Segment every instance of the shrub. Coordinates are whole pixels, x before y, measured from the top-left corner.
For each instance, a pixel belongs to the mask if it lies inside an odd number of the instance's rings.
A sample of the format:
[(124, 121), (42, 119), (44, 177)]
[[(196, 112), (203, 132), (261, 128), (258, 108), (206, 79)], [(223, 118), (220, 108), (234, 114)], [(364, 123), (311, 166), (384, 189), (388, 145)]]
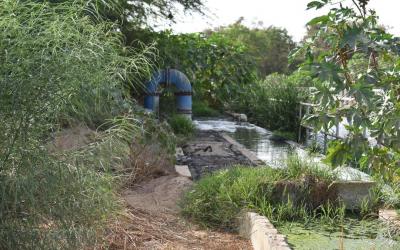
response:
[(194, 101), (193, 104), (192, 111), (193, 109), (193, 114), (194, 116), (203, 117), (214, 117), (219, 115), (220, 114), (219, 111), (216, 110), (212, 108), (204, 101)]
[[(87, 15), (86, 1), (79, 1), (59, 3), (49, 3), (55, 1), (18, 1), (6, 0), (0, 2), (0, 57), (1, 64), (0, 71), (0, 181), (2, 185), (0, 208), (0, 249), (7, 249), (78, 249), (97, 240), (97, 233), (102, 222), (118, 208), (118, 203), (114, 193), (115, 177), (111, 170), (121, 167), (129, 154), (129, 142), (139, 130), (137, 122), (129, 115), (132, 103), (123, 98), (126, 94), (123, 85), (129, 76), (137, 76), (148, 71), (150, 67), (145, 53), (136, 53), (131, 57), (124, 56), (125, 51), (121, 44), (122, 40), (113, 24), (96, 19), (96, 23)], [(53, 134), (63, 125), (83, 122), (94, 128), (117, 115), (126, 115), (103, 126), (92, 142), (80, 148), (63, 152), (49, 150)]]
[(300, 120), (298, 116), (298, 104), (302, 98), (301, 90), (297, 88), (297, 84), (284, 75), (274, 74), (265, 77), (267, 78), (263, 81), (256, 82), (238, 92), (239, 94), (235, 95), (231, 104), (230, 104), (235, 111), (246, 113), (251, 121), (252, 121), (271, 130), (277, 130), (295, 133), (297, 134), (300, 124)]
[(183, 115), (174, 115), (168, 119), (168, 123), (169, 123), (173, 131), (176, 135), (184, 136), (186, 137), (192, 135), (194, 131), (195, 127), (192, 121), (188, 118)]

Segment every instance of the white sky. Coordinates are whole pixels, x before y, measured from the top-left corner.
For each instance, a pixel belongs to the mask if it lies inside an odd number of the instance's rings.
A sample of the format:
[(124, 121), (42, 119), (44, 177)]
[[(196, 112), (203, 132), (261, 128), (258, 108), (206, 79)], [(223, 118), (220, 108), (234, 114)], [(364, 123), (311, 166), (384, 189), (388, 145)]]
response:
[[(252, 26), (259, 21), (263, 21), (263, 26), (267, 27), (271, 25), (287, 29), (290, 35), (297, 41), (301, 40), (305, 33), (305, 24), (311, 19), (319, 14), (325, 14), (326, 10), (318, 13), (313, 10), (306, 11), (306, 7), (309, 0), (207, 0), (206, 6), (209, 10), (209, 17), (203, 17), (199, 15), (178, 17), (178, 23), (171, 25), (165, 25), (158, 28), (171, 28), (178, 33), (199, 32), (209, 28), (214, 28), (223, 25), (227, 25), (236, 21), (242, 15), (245, 19), (244, 23), (248, 26)], [(400, 0), (371, 0), (369, 6), (377, 11), (381, 24), (389, 27), (389, 32), (394, 34), (400, 37)]]

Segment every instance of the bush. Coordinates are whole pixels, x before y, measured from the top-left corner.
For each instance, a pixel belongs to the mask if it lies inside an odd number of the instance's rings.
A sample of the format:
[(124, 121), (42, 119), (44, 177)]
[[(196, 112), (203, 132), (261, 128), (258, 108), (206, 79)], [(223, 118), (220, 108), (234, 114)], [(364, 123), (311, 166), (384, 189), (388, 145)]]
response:
[[(326, 205), (330, 207), (335, 200), (335, 192), (328, 186), (337, 178), (325, 170), (318, 168), (312, 163), (305, 162), (296, 157), (291, 157), (287, 163), (287, 168), (281, 169), (275, 169), (268, 167), (253, 168), (240, 166), (227, 170), (220, 171), (202, 179), (184, 196), (182, 203), (182, 211), (185, 216), (204, 226), (233, 229), (237, 218), (243, 210), (253, 210), (266, 216), (274, 223), (296, 220), (305, 220), (318, 214), (318, 210)], [(334, 218), (342, 208), (337, 204), (332, 212)], [(314, 196), (322, 197), (320, 201), (314, 200)]]
[(193, 111), (193, 115), (199, 117), (214, 117), (220, 115), (220, 112), (210, 107), (206, 102), (202, 101), (195, 101), (194, 100), (192, 109)]
[(273, 74), (266, 77), (265, 81), (260, 81), (252, 84), (239, 91), (237, 95), (234, 95), (232, 103), (230, 104), (231, 108), (238, 112), (246, 113), (250, 120), (258, 124), (271, 130), (278, 130), (297, 134), (300, 124), (300, 120), (298, 116), (299, 105), (298, 105), (302, 97), (301, 92), (297, 87), (297, 84), (284, 75)]
[(188, 118), (183, 115), (174, 115), (168, 119), (168, 123), (169, 123), (173, 131), (176, 135), (185, 136), (185, 137), (190, 136), (192, 135), (195, 129), (195, 127), (192, 121)]
[[(130, 151), (130, 141), (139, 130), (139, 124), (129, 115), (132, 103), (122, 98), (127, 94), (123, 86), (129, 76), (137, 76), (148, 71), (150, 66), (144, 53), (136, 53), (131, 57), (124, 56), (124, 49), (121, 45), (122, 40), (113, 24), (104, 22), (99, 19), (94, 22), (87, 14), (86, 0), (62, 3), (48, 3), (51, 1), (15, 1), (7, 0), (0, 2), (0, 57), (1, 64), (0, 71), (0, 181), (2, 186), (0, 208), (0, 249), (79, 249), (96, 241), (101, 224), (118, 208), (118, 202), (114, 194), (115, 176), (112, 170), (120, 168), (125, 163)], [(50, 150), (52, 137), (61, 127), (70, 124), (83, 122), (94, 128), (117, 115), (126, 115), (103, 126), (92, 142), (77, 149), (64, 152)]]

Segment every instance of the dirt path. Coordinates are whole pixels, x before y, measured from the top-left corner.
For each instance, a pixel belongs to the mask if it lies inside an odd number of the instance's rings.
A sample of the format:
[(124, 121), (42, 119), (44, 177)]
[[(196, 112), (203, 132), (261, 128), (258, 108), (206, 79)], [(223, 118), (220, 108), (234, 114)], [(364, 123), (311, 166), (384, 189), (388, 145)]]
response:
[(177, 203), (184, 191), (192, 185), (192, 181), (185, 177), (169, 175), (157, 178), (144, 183), (124, 192), (124, 198), (128, 206), (124, 215), (125, 220), (115, 222), (115, 225), (111, 226), (110, 233), (107, 240), (111, 249), (220, 249), (233, 250), (246, 249), (252, 249), (249, 241), (242, 239), (237, 235), (228, 233), (203, 230), (197, 226), (189, 224), (179, 216), (179, 210)]

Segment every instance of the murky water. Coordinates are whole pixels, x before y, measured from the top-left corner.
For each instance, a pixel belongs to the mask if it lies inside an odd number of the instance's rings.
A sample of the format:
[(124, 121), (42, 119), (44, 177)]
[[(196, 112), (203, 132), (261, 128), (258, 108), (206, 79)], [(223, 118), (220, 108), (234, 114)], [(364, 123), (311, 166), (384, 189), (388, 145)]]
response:
[(288, 243), (292, 246), (293, 249), (306, 250), (334, 250), (338, 249), (361, 250), (367, 249), (382, 250), (395, 250), (400, 249), (400, 243), (389, 236), (393, 233), (387, 224), (386, 225), (381, 222), (375, 220), (365, 221), (346, 219), (340, 226), (334, 226), (325, 224), (323, 225), (316, 223), (312, 223), (306, 226), (299, 223), (287, 223), (278, 227), (279, 231), (285, 235), (286, 235)]
[[(350, 220), (340, 227), (326, 229), (324, 225), (318, 224), (312, 227), (294, 223), (289, 223), (279, 228), (280, 232), (286, 235), (289, 243), (294, 249), (327, 249), (331, 250), (344, 248), (342, 249), (383, 249), (387, 250), (400, 249), (399, 242), (391, 240), (382, 236), (378, 231), (387, 229), (378, 222), (372, 222), (366, 226), (363, 226), (364, 221)], [(286, 141), (279, 141), (273, 140), (272, 132), (265, 129), (249, 123), (240, 123), (223, 119), (207, 119), (205, 120), (195, 120), (194, 122), (198, 130), (209, 130), (225, 132), (248, 149), (254, 152), (259, 158), (267, 163), (267, 165), (275, 167), (283, 167), (289, 154), (296, 153), (301, 157), (305, 157), (319, 163), (322, 158), (314, 156), (309, 156), (306, 151), (299, 147), (299, 145)], [(369, 176), (353, 168), (339, 168), (337, 172), (339, 179), (344, 180), (370, 180)]]
[[(204, 119), (202, 120), (195, 120), (194, 123), (199, 130), (208, 130), (225, 132), (248, 149), (255, 153), (258, 158), (262, 160), (268, 165), (272, 167), (284, 167), (287, 157), (291, 154), (295, 154), (310, 161), (316, 162), (323, 167), (328, 167), (321, 163), (322, 156), (315, 155), (311, 155), (298, 144), (289, 141), (279, 140), (274, 140), (272, 132), (268, 130), (250, 123), (240, 123), (224, 119)], [(335, 169), (339, 179), (344, 181), (359, 180), (371, 181), (371, 177), (357, 169), (345, 167)]]
[(303, 150), (292, 145), (282, 140), (277, 141), (272, 139), (273, 137), (272, 132), (265, 129), (249, 123), (240, 123), (223, 119), (214, 119), (210, 120), (195, 120), (194, 122), (198, 130), (209, 130), (225, 132), (237, 141), (256, 154), (258, 158), (266, 162), (269, 166), (280, 167), (284, 165), (285, 161), (289, 154), (296, 152), (299, 154), (305, 154)]

